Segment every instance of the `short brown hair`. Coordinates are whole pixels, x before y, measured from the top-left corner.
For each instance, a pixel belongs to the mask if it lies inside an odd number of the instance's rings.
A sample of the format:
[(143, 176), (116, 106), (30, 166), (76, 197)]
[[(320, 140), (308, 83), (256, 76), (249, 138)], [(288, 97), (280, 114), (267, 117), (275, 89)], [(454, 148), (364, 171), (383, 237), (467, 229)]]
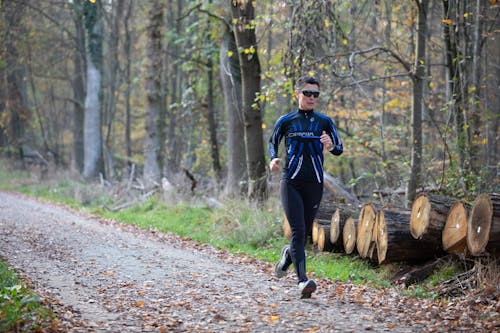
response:
[(318, 80), (314, 77), (307, 75), (306, 75), (298, 78), (295, 85), (296, 88), (294, 89), (299, 90), (305, 85), (308, 84), (313, 84), (318, 86), (319, 89), (320, 85), (320, 84)]

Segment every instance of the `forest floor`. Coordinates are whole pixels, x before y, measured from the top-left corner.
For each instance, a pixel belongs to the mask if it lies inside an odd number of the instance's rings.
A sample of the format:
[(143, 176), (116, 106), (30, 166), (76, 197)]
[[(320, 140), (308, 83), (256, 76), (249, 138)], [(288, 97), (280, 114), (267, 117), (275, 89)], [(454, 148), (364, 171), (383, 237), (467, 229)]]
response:
[(241, 255), (235, 255), (168, 234), (142, 230), (131, 226), (97, 218), (59, 206), (12, 193), (0, 191), (0, 256), (6, 259), (50, 305), (58, 317), (60, 331), (68, 332), (354, 332), (370, 331), (377, 332), (500, 332), (499, 296), (466, 298), (447, 301), (438, 301), (401, 296), (397, 288), (380, 289), (319, 279), (318, 290), (311, 299), (301, 300), (292, 273), (280, 280), (274, 278), (272, 265)]

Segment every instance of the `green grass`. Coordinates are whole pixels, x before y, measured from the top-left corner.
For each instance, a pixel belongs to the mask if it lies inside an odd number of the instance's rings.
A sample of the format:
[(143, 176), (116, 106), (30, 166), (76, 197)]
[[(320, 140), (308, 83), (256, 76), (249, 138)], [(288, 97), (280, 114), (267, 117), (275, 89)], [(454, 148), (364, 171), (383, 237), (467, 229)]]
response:
[(170, 208), (158, 201), (156, 198), (153, 198), (140, 205), (116, 212), (101, 210), (101, 215), (122, 222), (135, 225), (145, 229), (151, 229), (163, 232), (170, 232), (183, 237), (188, 237), (201, 242), (210, 243), (210, 225), (206, 222), (210, 215), (209, 211), (205, 208), (190, 207), (186, 205), (180, 205)]
[(25, 332), (42, 331), (46, 329), (54, 328), (54, 316), (49, 309), (42, 304), (40, 297), (32, 293), (17, 276), (14, 271), (9, 268), (4, 262), (0, 261), (0, 332)]
[(313, 268), (316, 274), (327, 277), (335, 281), (349, 281), (356, 284), (367, 284), (378, 287), (387, 287), (390, 285), (388, 271), (389, 266), (383, 267), (374, 267), (369, 262), (361, 260), (354, 256), (349, 256), (339, 253), (330, 253), (325, 252), (311, 255), (308, 261), (308, 266)]

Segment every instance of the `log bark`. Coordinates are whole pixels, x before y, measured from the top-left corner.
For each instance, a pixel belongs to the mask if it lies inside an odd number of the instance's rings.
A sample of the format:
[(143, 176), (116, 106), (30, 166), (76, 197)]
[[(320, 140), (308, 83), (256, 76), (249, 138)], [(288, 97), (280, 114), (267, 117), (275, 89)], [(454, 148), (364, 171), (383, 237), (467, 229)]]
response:
[(417, 239), (426, 239), (433, 242), (437, 241), (442, 242), (442, 233), (450, 207), (454, 204), (454, 200), (444, 196), (435, 195), (428, 193), (422, 193), (417, 196), (412, 205), (410, 221), (410, 230), (413, 237)]
[(448, 253), (460, 256), (465, 256), (467, 249), (467, 227), (468, 213), (466, 204), (462, 201), (458, 201), (450, 208), (442, 234), (442, 242), (443, 250)]
[(357, 229), (356, 246), (358, 252), (361, 258), (371, 257), (371, 255), (373, 252), (374, 241), (373, 232), (376, 220), (377, 210), (373, 204), (368, 203), (363, 205), (360, 212), (359, 217)]
[(483, 193), (476, 198), (472, 206), (467, 225), (467, 247), (471, 255), (478, 256), (486, 252), (494, 254), (500, 253), (500, 194), (492, 193)]
[(397, 273), (395, 275), (391, 280), (392, 284), (404, 283), (405, 287), (407, 287), (412, 284), (421, 282), (431, 275), (434, 271), (437, 266), (442, 262), (442, 258), (440, 258), (424, 264), (424, 265), (416, 267), (411, 267), (403, 269)]
[(376, 234), (376, 238), (377, 260), (379, 264), (402, 261), (407, 262), (420, 262), (442, 256), (441, 241), (435, 241), (423, 239), (418, 240), (411, 235), (409, 227), (411, 212), (404, 210), (382, 209), (377, 213)]
[(328, 220), (332, 218), (332, 216), (338, 207), (338, 204), (332, 200), (323, 200), (321, 203), (317, 213), (316, 214), (315, 218), (321, 219)]
[(360, 206), (361, 203), (355, 196), (345, 189), (339, 181), (328, 173), (324, 171), (324, 185), (325, 189), (332, 193), (332, 195), (340, 201), (350, 204), (354, 207)]
[(356, 246), (356, 233), (358, 221), (351, 217), (347, 218), (347, 219), (343, 229), (343, 242), (344, 250), (346, 254), (351, 254), (354, 250)]

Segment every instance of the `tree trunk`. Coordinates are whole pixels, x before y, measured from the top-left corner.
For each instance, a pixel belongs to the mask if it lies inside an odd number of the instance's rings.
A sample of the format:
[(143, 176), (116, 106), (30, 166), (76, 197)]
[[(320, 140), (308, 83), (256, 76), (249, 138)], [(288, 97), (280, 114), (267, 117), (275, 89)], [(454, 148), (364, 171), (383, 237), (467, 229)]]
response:
[(131, 159), (132, 155), (131, 128), (131, 94), (132, 90), (131, 83), (132, 85), (131, 79), (132, 51), (132, 42), (130, 26), (131, 14), (133, 11), (133, 1), (129, 0), (127, 7), (126, 14), (124, 20), (124, 30), (125, 36), (124, 40), (125, 62), (125, 68), (124, 79), (126, 87), (124, 99), (125, 99), (125, 128), (124, 132), (125, 142), (125, 150), (128, 163), (128, 168), (130, 173), (132, 170), (132, 163)]
[(460, 85), (462, 80), (461, 73), (464, 71), (460, 68), (462, 61), (458, 61), (464, 57), (459, 51), (458, 44), (456, 14), (457, 10), (456, 5), (450, 5), (450, 0), (443, 0), (443, 17), (446, 22), (452, 22), (443, 25), (444, 29), (444, 43), (446, 55), (447, 78), (448, 88), (451, 95), (451, 99), (448, 103), (455, 121), (456, 141), (458, 147), (458, 151), (461, 169), (465, 169), (466, 153), (466, 144), (467, 140), (466, 133), (465, 118), (462, 112), (465, 107), (463, 98), (465, 97), (461, 92)]
[[(225, 194), (231, 196), (237, 196), (243, 193), (244, 185), (247, 179), (246, 168), (246, 158), (245, 149), (241, 149), (241, 133), (244, 133), (244, 126), (242, 110), (241, 74), (238, 57), (236, 56), (237, 52), (235, 37), (229, 30), (225, 30), (220, 49), (220, 68), (222, 88), (224, 93), (224, 98), (227, 120), (227, 152), (228, 158), (227, 167), (228, 169), (225, 190)], [(229, 56), (230, 51), (233, 55)]]
[(8, 51), (7, 68), (7, 95), (8, 115), (8, 135), (10, 144), (19, 155), (18, 158), (23, 159), (23, 147), (25, 144), (25, 138), (24, 138), (29, 119), (31, 118), (29, 109), (27, 106), (25, 76), (24, 66), (18, 63), (18, 54), (15, 46), (13, 42), (9, 42), (7, 47)]
[(468, 214), (466, 205), (462, 202), (456, 202), (450, 209), (446, 219), (446, 222), (442, 234), (442, 245), (444, 250), (449, 253), (462, 256), (466, 254), (467, 250), (467, 226)]
[(83, 17), (82, 8), (78, 1), (73, 6), (76, 35), (76, 49), (74, 55), (74, 68), (72, 84), (74, 102), (73, 109), (73, 128), (72, 132), (73, 136), (72, 168), (81, 174), (83, 172), (84, 162), (84, 133), (85, 111), (85, 74), (86, 70), (85, 65), (85, 57), (86, 53), (85, 48), (85, 31), (82, 19)]
[(338, 180), (325, 171), (324, 174), (324, 185), (325, 189), (331, 192), (336, 200), (341, 201), (345, 203), (351, 204), (352, 206), (357, 207), (361, 205), (361, 202), (352, 194), (346, 190)]
[(84, 141), (84, 160), (83, 177), (87, 179), (96, 178), (99, 174), (103, 172), (102, 163), (102, 144), (101, 121), (101, 93), (102, 81), (101, 77), (102, 69), (102, 51), (103, 31), (102, 12), (101, 1), (94, 2), (96, 3), (84, 2), (84, 12), (86, 31), (86, 38), (87, 46), (86, 53), (87, 75), (87, 84), (85, 102)]
[[(219, 145), (217, 139), (217, 125), (216, 118), (217, 108), (215, 107), (214, 96), (214, 77), (215, 67), (213, 63), (212, 59), (208, 59), (207, 80), (207, 105), (206, 116), (208, 124), (208, 130), (210, 134), (210, 149), (212, 161), (212, 166), (217, 184), (220, 184), (222, 176), (222, 172), (220, 163), (219, 152)], [(206, 26), (206, 30), (208, 33), (206, 37), (208, 39), (210, 38), (209, 34), (211, 30), (210, 26), (210, 22), (209, 20)], [(212, 0), (208, 0), (208, 3), (211, 7), (212, 3)]]
[(480, 95), (482, 90), (480, 81), (481, 77), (481, 49), (483, 29), (482, 28), (482, 18), (483, 14), (482, 7), (482, 0), (475, 0), (475, 16), (472, 43), (472, 50), (471, 54), (472, 60), (471, 87), (468, 89), (471, 93), (470, 100), (470, 126), (470, 154), (469, 158), (470, 162), (470, 169), (474, 174), (478, 174), (480, 171), (480, 166), (481, 162), (478, 157), (481, 148), (480, 139), (485, 136), (481, 129), (481, 124)]
[(491, 194), (483, 193), (476, 198), (471, 209), (467, 226), (467, 245), (468, 249), (473, 256), (478, 256), (486, 252), (493, 254), (498, 254), (500, 251), (500, 194), (492, 193)]
[(373, 252), (374, 247), (375, 243), (375, 239), (373, 233), (377, 214), (377, 210), (373, 204), (369, 203), (363, 205), (359, 214), (359, 218), (358, 222), (357, 231), (356, 244), (357, 250), (361, 258), (365, 258), (370, 256)]
[(343, 229), (343, 233), (342, 234), (344, 250), (346, 254), (351, 254), (354, 250), (356, 246), (356, 240), (357, 236), (356, 234), (358, 222), (359, 221), (355, 219), (350, 217), (347, 219)]
[(490, 75), (490, 79), (483, 89), (484, 96), (489, 96), (489, 98), (484, 98), (485, 119), (489, 119), (484, 124), (487, 133), (485, 151), (485, 165), (487, 165), (487, 176), (485, 180), (485, 184), (498, 184), (498, 175), (500, 172), (500, 167), (498, 163), (498, 156), (500, 156), (500, 140), (498, 140), (498, 133), (500, 133), (500, 117), (498, 117), (498, 105), (500, 105), (500, 95), (497, 88), (500, 87), (500, 66), (493, 65), (500, 57), (500, 38), (490, 38), (485, 40), (485, 46), (483, 55), (484, 65)]
[(411, 169), (410, 178), (408, 183), (407, 196), (407, 202), (412, 202), (415, 197), (417, 189), (422, 183), (422, 155), (423, 151), (422, 146), (422, 117), (425, 101), (423, 94), (424, 88), (424, 84), (428, 81), (424, 78), (427, 65), (425, 61), (427, 34), (427, 15), (429, 8), (429, 0), (416, 0), (418, 9), (418, 17), (417, 38), (415, 62), (415, 73), (412, 77), (413, 85), (412, 129), (412, 142)]
[(162, 73), (163, 68), (162, 61), (162, 39), (163, 5), (161, 0), (156, 0), (151, 3), (149, 14), (148, 40), (147, 51), (149, 63), (146, 82), (147, 100), (146, 131), (144, 153), (144, 180), (149, 187), (161, 184), (163, 152), (161, 139), (162, 137), (161, 133), (164, 120), (160, 118), (162, 113), (161, 89)]
[[(6, 112), (6, 91), (7, 91), (5, 82), (6, 70), (4, 66), (0, 66), (0, 119), (3, 119)], [(0, 156), (4, 154), (1, 153), (5, 152), (5, 148), (6, 148), (8, 143), (6, 130), (5, 132), (4, 127), (4, 126), (0, 125)]]
[(214, 172), (216, 182), (219, 184), (221, 180), (221, 169), (219, 157), (219, 147), (217, 139), (216, 109), (214, 101), (214, 81), (213, 83), (214, 67), (212, 61), (209, 61), (209, 64), (207, 72), (207, 85), (208, 85), (206, 116), (208, 125), (208, 129), (210, 136), (210, 149), (212, 161), (212, 168)]
[(20, 26), (22, 21), (25, 4), (12, 2), (3, 3), (5, 14), (6, 24), (9, 29), (5, 41), (2, 41), (2, 45), (3, 51), (6, 57), (4, 66), (6, 67), (6, 103), (7, 107), (6, 110), (7, 114), (0, 122), (6, 126), (8, 145), (12, 146), (19, 159), (22, 159), (23, 153), (24, 137), (28, 121), (31, 117), (29, 108), (27, 106), (27, 101), (24, 66), (20, 60), (20, 56), (18, 52), (18, 47), (16, 43), (17, 36), (20, 32)]
[(124, 1), (119, 1), (112, 4), (110, 23), (110, 39), (108, 45), (108, 50), (106, 70), (107, 86), (105, 95), (104, 116), (103, 115), (104, 125), (106, 129), (104, 137), (104, 157), (106, 174), (110, 178), (114, 178), (115, 174), (115, 169), (113, 159), (112, 134), (116, 111), (116, 100), (117, 90), (119, 86), (118, 77), (120, 66), (119, 49), (120, 33), (119, 24), (121, 19), (122, 19), (124, 7)]
[(242, 78), (242, 106), (244, 117), (245, 132), (244, 133), (247, 162), (248, 182), (248, 196), (259, 201), (263, 201), (266, 195), (266, 168), (264, 154), (264, 150), (262, 126), (262, 116), (258, 99), (260, 91), (260, 82), (261, 70), (258, 56), (256, 35), (254, 21), (254, 1), (231, 1), (232, 17), (234, 23), (234, 31), (240, 62)]
[(421, 193), (414, 201), (412, 205), (410, 223), (410, 231), (412, 236), (416, 239), (422, 239), (442, 242), (442, 234), (449, 210), (453, 204), (454, 200), (444, 196), (432, 195), (428, 193)]
[(182, 93), (183, 75), (180, 64), (176, 59), (181, 58), (181, 50), (175, 45), (175, 39), (182, 35), (184, 20), (179, 19), (183, 14), (184, 0), (168, 0), (166, 7), (167, 9), (167, 29), (173, 33), (173, 37), (168, 40), (166, 47), (169, 50), (165, 54), (166, 61), (172, 59), (168, 64), (169, 65), (167, 74), (170, 78), (168, 85), (169, 96), (168, 119), (168, 127), (166, 139), (166, 158), (167, 168), (166, 166), (167, 177), (173, 178), (176, 171), (180, 169), (181, 160), (183, 152), (180, 134), (188, 130), (184, 127), (179, 125), (179, 119), (181, 116)]

